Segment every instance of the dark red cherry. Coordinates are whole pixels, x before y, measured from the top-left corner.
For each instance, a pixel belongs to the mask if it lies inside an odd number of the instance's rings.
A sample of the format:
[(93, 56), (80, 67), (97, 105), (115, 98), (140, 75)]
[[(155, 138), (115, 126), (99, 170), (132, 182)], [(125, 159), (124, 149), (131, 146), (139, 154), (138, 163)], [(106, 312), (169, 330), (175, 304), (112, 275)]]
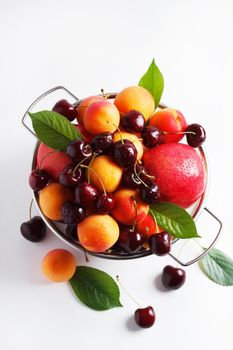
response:
[(137, 156), (137, 152), (136, 148), (132, 142), (128, 140), (124, 139), (123, 142), (120, 140), (114, 143), (113, 148), (113, 157), (116, 162), (121, 166), (125, 168), (127, 168), (132, 167), (135, 163)]
[(79, 168), (79, 167), (75, 169), (75, 165), (73, 164), (69, 164), (71, 165), (67, 165), (62, 171), (59, 176), (59, 183), (67, 187), (76, 187), (77, 185), (81, 179), (83, 174), (81, 168)]
[(63, 205), (62, 210), (62, 216), (64, 223), (69, 225), (76, 224), (80, 222), (84, 219), (86, 212), (84, 208), (81, 205), (73, 203), (67, 202)]
[(130, 254), (134, 254), (141, 249), (146, 239), (145, 235), (142, 234), (130, 228), (126, 227), (122, 227), (120, 231), (120, 234), (117, 243), (118, 246)]
[(71, 225), (67, 225), (65, 233), (67, 237), (73, 240), (78, 240), (77, 231), (77, 224), (73, 224)]
[(205, 140), (206, 138), (206, 134), (205, 130), (201, 125), (197, 124), (189, 124), (186, 130), (187, 134), (186, 133), (187, 142), (189, 145), (195, 148), (198, 147), (200, 147)]
[(172, 241), (170, 234), (167, 232), (164, 232), (160, 233), (154, 234), (149, 237), (149, 243), (151, 251), (155, 254), (159, 256), (165, 255), (169, 253), (171, 251), (171, 247)]
[(90, 158), (92, 155), (92, 150), (89, 144), (88, 145), (85, 141), (78, 139), (76, 140), (71, 142), (67, 147), (66, 152), (72, 159), (75, 163), (79, 163), (80, 162), (86, 158)]
[(100, 195), (97, 202), (97, 208), (98, 212), (102, 214), (106, 214), (110, 212), (113, 209), (114, 205), (114, 196), (110, 193), (108, 193), (104, 194), (104, 193)]
[(91, 147), (94, 152), (103, 152), (110, 148), (113, 143), (113, 135), (109, 132), (105, 132), (95, 136), (92, 140), (90, 144)]
[(145, 186), (140, 189), (140, 192), (142, 200), (147, 203), (150, 204), (156, 203), (159, 199), (160, 197), (160, 193), (159, 188), (155, 183), (148, 187), (145, 187)]
[(96, 189), (90, 184), (89, 184), (86, 182), (80, 182), (76, 188), (75, 193), (76, 202), (81, 205), (88, 209), (92, 210), (96, 208), (96, 205), (98, 197), (98, 193)]
[(139, 112), (135, 110), (131, 110), (131, 111), (126, 114), (127, 115), (121, 116), (121, 118), (120, 123), (122, 127), (123, 128), (127, 131), (130, 132), (137, 133), (142, 131), (144, 127), (145, 123), (145, 119), (143, 115)]
[(162, 135), (161, 131), (157, 128), (153, 126), (148, 126), (144, 128), (141, 134), (143, 141), (143, 143), (146, 147), (151, 148), (155, 147), (156, 146), (160, 143), (162, 139)]
[(63, 100), (58, 101), (54, 106), (52, 110), (53, 111), (58, 113), (66, 117), (69, 121), (73, 121), (77, 116), (77, 112), (75, 108), (75, 107), (66, 100), (65, 99), (61, 99)]
[(30, 220), (26, 222), (22, 223), (21, 227), (20, 228), (21, 233), (24, 238), (32, 242), (37, 242), (42, 241), (46, 234), (46, 226), (44, 222), (41, 217), (37, 216), (35, 216)]
[(164, 286), (168, 289), (174, 290), (177, 289), (181, 288), (185, 282), (186, 278), (186, 273), (183, 269), (174, 267), (169, 265), (168, 265), (164, 267), (162, 274), (162, 282)]
[(134, 170), (134, 168), (128, 168), (130, 169), (126, 169), (123, 173), (122, 180), (123, 185), (127, 187), (138, 189), (140, 189), (142, 184), (141, 180), (138, 177), (135, 173)]
[(33, 191), (38, 191), (44, 188), (47, 184), (49, 180), (49, 177), (47, 173), (43, 170), (39, 169), (36, 169), (32, 171), (29, 177), (29, 184)]
[(155, 321), (156, 317), (153, 307), (149, 306), (145, 308), (140, 308), (135, 311), (134, 317), (135, 321), (139, 327), (145, 328), (149, 328), (152, 327)]

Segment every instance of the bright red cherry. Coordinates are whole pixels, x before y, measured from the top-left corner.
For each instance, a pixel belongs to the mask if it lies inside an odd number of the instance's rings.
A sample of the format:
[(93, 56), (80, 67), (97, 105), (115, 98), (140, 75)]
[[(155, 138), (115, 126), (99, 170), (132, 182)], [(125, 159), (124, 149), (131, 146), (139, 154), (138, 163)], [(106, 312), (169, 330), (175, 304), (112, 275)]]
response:
[(152, 327), (155, 321), (156, 317), (155, 312), (152, 306), (149, 306), (145, 308), (140, 308), (135, 311), (134, 317), (135, 321), (139, 327), (145, 328), (149, 328)]
[(83, 183), (79, 183), (75, 191), (76, 202), (81, 205), (88, 209), (92, 210), (96, 208), (96, 205), (98, 197), (98, 193), (96, 189), (90, 184), (89, 184), (86, 182), (81, 182)]
[(90, 158), (92, 155), (92, 150), (89, 144), (88, 144), (83, 140), (78, 139), (76, 140), (71, 142), (67, 147), (66, 152), (72, 159), (75, 163), (79, 163), (80, 162), (86, 158)]
[(114, 143), (113, 148), (113, 157), (116, 162), (121, 166), (125, 168), (127, 168), (131, 167), (135, 164), (137, 156), (137, 152), (136, 148), (132, 142), (126, 139), (122, 141), (120, 140)]
[(49, 177), (46, 171), (40, 169), (36, 169), (32, 171), (29, 177), (29, 184), (33, 191), (38, 191), (43, 189), (47, 184), (49, 180)]
[(131, 111), (126, 114), (127, 115), (121, 116), (120, 124), (126, 131), (134, 133), (137, 133), (142, 131), (144, 127), (145, 123), (145, 119), (143, 115), (139, 112), (135, 110), (131, 110)]
[(154, 234), (149, 237), (149, 243), (151, 251), (155, 254), (159, 256), (165, 255), (169, 253), (171, 250), (172, 239), (169, 233), (167, 232), (162, 232), (160, 233)]
[(73, 121), (77, 116), (77, 112), (74, 106), (67, 101), (68, 100), (63, 99), (59, 101), (54, 105), (54, 106), (52, 110), (53, 111), (58, 113), (66, 117), (69, 121)]
[(189, 145), (195, 148), (198, 147), (200, 147), (205, 140), (206, 138), (206, 134), (205, 130), (201, 125), (197, 124), (189, 124), (186, 130), (187, 134), (186, 133), (187, 142)]
[(100, 195), (97, 202), (97, 208), (98, 212), (102, 214), (106, 214), (110, 212), (113, 209), (114, 205), (114, 196), (110, 193), (104, 193)]
[(174, 290), (181, 288), (185, 282), (186, 278), (186, 273), (183, 269), (174, 267), (169, 265), (168, 265), (164, 267), (162, 274), (162, 280), (163, 284), (167, 289)]

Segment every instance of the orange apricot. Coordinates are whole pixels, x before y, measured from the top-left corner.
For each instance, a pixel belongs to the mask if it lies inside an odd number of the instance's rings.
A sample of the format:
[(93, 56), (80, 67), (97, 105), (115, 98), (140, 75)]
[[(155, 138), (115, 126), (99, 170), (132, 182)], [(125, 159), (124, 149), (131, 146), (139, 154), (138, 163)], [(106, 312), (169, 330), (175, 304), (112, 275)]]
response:
[(47, 278), (52, 281), (57, 282), (63, 282), (67, 281), (74, 275), (76, 268), (76, 260), (74, 256), (68, 251), (64, 249), (55, 249), (48, 252), (48, 254), (43, 258), (42, 265), (42, 271)]
[(115, 105), (108, 101), (109, 100), (104, 99), (104, 100), (94, 102), (88, 107), (84, 116), (83, 121), (85, 127), (87, 131), (93, 135), (96, 135), (103, 132), (109, 132), (113, 133), (119, 125), (120, 119), (120, 115), (118, 110)]
[(82, 221), (78, 224), (77, 228), (78, 236), (80, 242), (83, 247), (88, 250), (94, 252), (103, 252), (110, 248), (114, 245), (117, 240), (119, 236), (119, 227), (116, 221), (109, 215), (92, 214), (88, 216)]
[(39, 204), (42, 211), (45, 216), (52, 220), (56, 220), (57, 221), (62, 220), (62, 213), (61, 215), (62, 207), (65, 202), (72, 201), (73, 201), (74, 197), (71, 191), (67, 188), (58, 183), (51, 183), (41, 191), (40, 190), (39, 197)]
[(91, 184), (100, 191), (104, 192), (103, 191), (103, 185), (107, 193), (108, 192), (112, 192), (116, 190), (119, 185), (120, 184), (123, 172), (123, 169), (111, 159), (112, 158), (106, 155), (101, 155), (97, 157), (96, 157), (90, 165), (90, 169), (93, 169), (91, 170), (87, 169), (88, 174), (89, 172), (90, 180)]
[(142, 143), (137, 136), (137, 135), (131, 133), (125, 132), (115, 132), (113, 136), (113, 141), (116, 142), (120, 140), (121, 140), (121, 138), (130, 140), (131, 141), (132, 141), (135, 146), (137, 150), (137, 159), (140, 160), (142, 159), (144, 149)]
[(104, 100), (106, 99), (102, 96), (91, 96), (82, 100), (80, 104), (78, 105), (77, 110), (77, 121), (81, 124), (83, 124), (83, 119), (87, 109), (91, 103), (102, 100)]
[(144, 117), (146, 121), (148, 120), (153, 113), (155, 109), (155, 103), (153, 97), (149, 91), (142, 87), (138, 86), (131, 86), (126, 88), (119, 93), (117, 95), (115, 99), (114, 103), (120, 112), (120, 113), (125, 114), (131, 111), (132, 110), (136, 110), (143, 114)]

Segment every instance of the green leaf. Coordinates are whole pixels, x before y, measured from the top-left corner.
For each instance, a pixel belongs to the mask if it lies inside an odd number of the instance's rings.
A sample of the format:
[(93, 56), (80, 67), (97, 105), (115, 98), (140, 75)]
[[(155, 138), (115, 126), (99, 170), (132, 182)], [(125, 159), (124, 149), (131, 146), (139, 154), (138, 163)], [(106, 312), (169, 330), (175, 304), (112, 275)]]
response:
[(165, 231), (169, 232), (172, 236), (183, 239), (195, 237), (200, 237), (197, 233), (196, 226), (192, 218), (187, 211), (180, 207), (174, 204), (165, 202), (159, 202), (150, 206), (150, 212), (156, 221), (158, 225), (162, 227)]
[(163, 92), (164, 85), (164, 81), (163, 76), (159, 69), (155, 63), (154, 59), (153, 59), (146, 73), (144, 74), (140, 80), (138, 85), (143, 87), (149, 91), (152, 95), (154, 99), (155, 103), (155, 108), (158, 106)]
[(202, 271), (214, 282), (220, 285), (225, 286), (232, 286), (233, 284), (233, 261), (231, 258), (221, 251), (217, 249), (212, 249), (206, 256), (199, 261), (199, 265), (200, 265)]
[(79, 138), (80, 139), (83, 137), (80, 133), (69, 120), (60, 114), (52, 111), (48, 111), (44, 110), (39, 112), (33, 113), (28, 113), (31, 118), (33, 127), (37, 137), (41, 142), (56, 150), (65, 150), (68, 144), (72, 141)]
[(118, 286), (111, 276), (104, 272), (100, 270), (93, 268), (85, 266), (78, 266), (74, 275), (70, 280), (71, 287), (76, 295), (84, 304), (93, 309), (98, 310), (105, 310), (116, 307), (121, 307), (122, 305), (119, 300), (120, 292)]

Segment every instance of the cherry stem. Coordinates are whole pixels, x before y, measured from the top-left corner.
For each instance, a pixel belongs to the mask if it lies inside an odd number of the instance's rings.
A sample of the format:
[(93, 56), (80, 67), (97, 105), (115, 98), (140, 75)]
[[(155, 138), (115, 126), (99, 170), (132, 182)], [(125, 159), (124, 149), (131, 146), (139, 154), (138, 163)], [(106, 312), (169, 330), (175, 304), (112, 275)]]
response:
[(119, 126), (118, 126), (114, 123), (110, 121), (107, 120), (106, 122), (111, 124), (116, 128), (119, 133), (122, 144), (124, 144), (124, 142), (121, 132), (119, 128)]
[[(94, 160), (98, 153), (95, 152), (93, 155), (93, 156), (89, 164), (89, 168), (91, 166)], [(90, 183), (90, 175), (89, 170), (88, 168), (87, 179), (89, 185)]]
[(87, 255), (87, 252), (85, 248), (83, 248), (83, 250), (85, 258), (86, 263), (89, 263), (89, 259)]
[(134, 168), (134, 172), (136, 176), (143, 185), (148, 188), (148, 186), (140, 177), (136, 170), (136, 166), (137, 164), (135, 161)]
[(135, 216), (133, 226), (132, 228), (134, 232), (135, 228), (137, 219), (138, 212), (137, 203), (135, 199), (133, 198), (135, 197), (132, 197), (135, 210)]
[(117, 281), (120, 286), (132, 301), (134, 301), (135, 304), (138, 305), (139, 308), (142, 308), (142, 304), (141, 306), (131, 295), (128, 291), (122, 284), (120, 280), (118, 275), (117, 274), (116, 279)]
[(70, 169), (69, 172), (73, 171), (72, 172), (72, 176), (75, 176), (75, 173), (78, 167), (90, 157), (91, 156), (88, 156), (86, 157), (77, 164), (73, 170)]
[(50, 155), (59, 151), (55, 150), (53, 151), (51, 151), (47, 153), (47, 154), (43, 156), (40, 162), (39, 169), (41, 172), (41, 168), (44, 160)]
[(196, 135), (196, 133), (191, 131), (177, 132), (170, 132), (162, 131), (163, 134), (168, 135), (184, 134), (192, 134)]
[(101, 90), (102, 96), (106, 99), (108, 99), (110, 95), (111, 94), (107, 94), (105, 93), (103, 87)]
[(33, 200), (34, 202), (33, 197), (30, 203), (29, 212), (30, 221), (32, 218), (32, 210)]
[(90, 170), (96, 175), (100, 182), (103, 189), (103, 193), (106, 195), (107, 195), (103, 182), (98, 174), (94, 169), (90, 168), (90, 166), (82, 165), (79, 166), (82, 168), (88, 168), (86, 169)]

